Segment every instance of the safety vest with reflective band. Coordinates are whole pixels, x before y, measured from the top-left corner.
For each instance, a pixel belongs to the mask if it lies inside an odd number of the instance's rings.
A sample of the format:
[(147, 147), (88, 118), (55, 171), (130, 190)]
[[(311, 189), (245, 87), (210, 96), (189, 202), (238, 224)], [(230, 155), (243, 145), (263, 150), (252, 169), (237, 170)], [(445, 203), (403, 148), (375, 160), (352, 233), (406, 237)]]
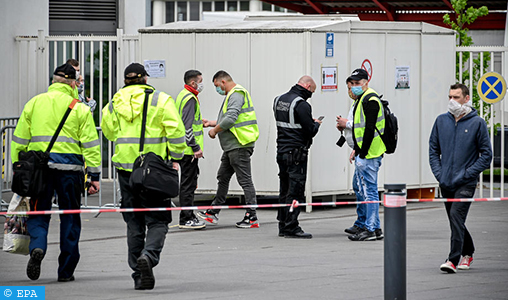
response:
[[(379, 105), (379, 109), (376, 124), (376, 128), (380, 131), (374, 130), (374, 137), (367, 154), (366, 158), (368, 159), (375, 158), (380, 156), (386, 152), (386, 148), (383, 142), (379, 133), (384, 134), (385, 126), (385, 120), (383, 111), (383, 107), (378, 97), (374, 96), (368, 101), (377, 101)], [(365, 129), (366, 121), (364, 112), (363, 107), (363, 100), (366, 95), (373, 93), (377, 94), (373, 89), (369, 88), (368, 90), (364, 92), (362, 96), (358, 101), (357, 107), (354, 115), (353, 132), (353, 137), (356, 141), (359, 148), (362, 148), (363, 140)]]
[[(18, 162), (19, 151), (46, 151), (49, 144), (61, 120), (69, 106), (73, 101), (73, 90), (69, 85), (61, 83), (54, 83), (48, 88), (48, 92), (40, 94), (31, 99), (25, 106), (16, 127), (11, 145), (11, 154), (12, 162)], [(71, 111), (55, 143), (50, 152), (49, 167), (53, 169), (69, 171), (84, 171), (84, 161), (86, 161), (88, 173), (100, 173), (101, 157), (99, 140), (93, 117), (88, 107), (79, 101)]]
[(224, 115), (227, 111), (228, 101), (231, 95), (236, 92), (244, 94), (244, 103), (239, 114), (237, 119), (232, 127), (229, 129), (237, 139), (241, 145), (246, 145), (250, 143), (254, 142), (258, 139), (259, 135), (259, 129), (257, 123), (256, 115), (254, 109), (250, 95), (247, 90), (238, 84), (229, 91), (223, 104), (222, 111)]
[[(183, 115), (183, 110), (185, 106), (190, 99), (194, 98), (196, 103), (195, 107), (195, 111), (194, 118), (192, 125), (192, 133), (195, 139), (195, 141), (202, 151), (203, 149), (203, 123), (202, 121), (199, 102), (196, 96), (191, 92), (184, 88), (177, 97), (176, 102), (176, 106), (178, 110), (179, 114), (182, 119)], [(184, 153), (187, 155), (192, 155), (195, 153), (191, 147), (187, 146)], [(186, 139), (189, 140), (191, 139), (192, 135), (186, 132)]]
[(114, 166), (121, 170), (132, 171), (134, 162), (139, 155), (139, 145), (141, 133), (143, 105), (145, 97), (145, 89), (151, 89), (155, 91), (149, 95), (144, 146), (143, 153), (152, 152), (160, 156), (166, 161), (169, 157), (174, 160), (180, 160), (183, 156), (186, 145), (185, 140), (185, 128), (176, 108), (173, 99), (169, 95), (159, 91), (148, 85), (140, 84), (126, 86), (118, 91), (108, 105), (103, 108), (103, 116), (101, 124), (103, 132), (107, 139), (115, 142), (115, 153), (112, 158)]

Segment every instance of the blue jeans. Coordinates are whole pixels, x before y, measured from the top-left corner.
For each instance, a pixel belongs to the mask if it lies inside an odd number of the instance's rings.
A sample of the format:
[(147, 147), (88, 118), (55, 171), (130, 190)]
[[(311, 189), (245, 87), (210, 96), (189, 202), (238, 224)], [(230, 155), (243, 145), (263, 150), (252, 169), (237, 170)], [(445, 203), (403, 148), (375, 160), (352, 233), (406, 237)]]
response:
[[(355, 171), (353, 179), (353, 188), (356, 194), (357, 201), (379, 201), (378, 187), (377, 182), (378, 172), (381, 165), (382, 157), (380, 157), (369, 159), (363, 159), (356, 155), (355, 160)], [(379, 209), (379, 203), (371, 203), (369, 204), (357, 204), (357, 210), (358, 218), (355, 222), (355, 225), (361, 228), (364, 228), (372, 232), (373, 231), (380, 228)]]
[[(79, 209), (81, 202), (81, 191), (84, 190), (84, 178), (82, 172), (70, 171), (63, 171), (50, 169), (47, 180), (45, 193), (37, 199), (33, 198), (30, 199), (31, 210), (36, 211), (51, 210), (52, 206), (52, 199), (55, 193), (58, 195), (59, 210), (70, 209)], [(79, 247), (79, 242), (81, 230), (81, 223), (80, 214), (62, 214), (60, 217), (60, 254), (58, 258), (59, 267), (58, 270), (58, 277), (68, 278), (72, 276), (80, 258)], [(51, 215), (34, 215), (29, 217), (27, 223), (30, 236), (30, 253), (36, 248), (40, 248), (46, 254), (47, 246), (47, 239), (49, 226)]]

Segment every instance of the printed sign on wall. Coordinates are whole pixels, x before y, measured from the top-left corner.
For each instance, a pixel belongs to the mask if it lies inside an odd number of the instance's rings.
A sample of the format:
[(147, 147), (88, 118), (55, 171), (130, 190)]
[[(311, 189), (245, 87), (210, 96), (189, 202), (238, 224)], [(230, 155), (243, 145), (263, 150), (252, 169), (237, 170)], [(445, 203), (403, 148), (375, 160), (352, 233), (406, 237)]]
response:
[(326, 33), (326, 47), (325, 49), (326, 53), (326, 57), (333, 57), (334, 55), (334, 33)]
[(166, 69), (166, 65), (165, 60), (144, 60), (144, 63), (145, 69), (150, 77), (153, 78), (162, 78), (166, 77), (165, 71)]
[(396, 66), (395, 69), (395, 89), (409, 89), (410, 87), (410, 76), (409, 78), (410, 71), (410, 67), (408, 66)]
[(335, 67), (322, 67), (322, 74), (321, 87), (322, 91), (336, 91), (337, 89), (337, 66), (333, 66)]

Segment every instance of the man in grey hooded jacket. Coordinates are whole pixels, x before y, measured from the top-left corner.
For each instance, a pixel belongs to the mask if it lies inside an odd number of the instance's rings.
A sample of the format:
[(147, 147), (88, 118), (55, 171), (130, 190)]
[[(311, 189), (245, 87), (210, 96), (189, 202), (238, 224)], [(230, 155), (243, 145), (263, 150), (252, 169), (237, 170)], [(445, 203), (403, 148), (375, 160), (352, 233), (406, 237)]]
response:
[[(434, 124), (429, 141), (429, 160), (432, 171), (439, 184), (443, 198), (473, 198), (480, 173), (488, 168), (492, 159), (492, 150), (486, 123), (470, 105), (469, 89), (464, 84), (455, 84), (450, 86), (448, 112), (438, 116)], [(447, 261), (440, 266), (441, 271), (449, 273), (456, 273), (456, 269), (467, 270), (472, 262), (474, 250), (473, 240), (465, 225), (467, 214), (472, 202), (446, 202), (445, 205), (451, 229), (451, 248)]]

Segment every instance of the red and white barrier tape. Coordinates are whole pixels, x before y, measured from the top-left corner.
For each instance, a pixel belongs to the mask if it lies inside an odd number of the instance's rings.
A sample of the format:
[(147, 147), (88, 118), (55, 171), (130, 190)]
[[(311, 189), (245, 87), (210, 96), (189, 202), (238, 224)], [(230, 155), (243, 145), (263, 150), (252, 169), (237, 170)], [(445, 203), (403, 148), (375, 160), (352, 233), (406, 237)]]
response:
[(410, 202), (491, 202), (504, 201), (508, 201), (508, 197), (505, 197), (501, 198), (447, 198), (427, 199), (408, 199), (405, 201)]
[(309, 203), (300, 203), (295, 200), (292, 204), (268, 204), (246, 205), (233, 205), (211, 206), (199, 206), (177, 207), (142, 208), (123, 208), (113, 209), (109, 208), (95, 209), (82, 209), (60, 210), (28, 211), (30, 212), (0, 212), (0, 215), (38, 215), (61, 214), (93, 213), (95, 214), (100, 213), (109, 213), (114, 212), (118, 213), (131, 212), (153, 212), (170, 211), (193, 210), (222, 209), (245, 209), (249, 208), (253, 209), (262, 208), (277, 208), (290, 206), (294, 208), (300, 206), (322, 206), (345, 205), (351, 205), (373, 203), (381, 203), (381, 201), (370, 201), (358, 202), (354, 201), (348, 202), (331, 202)]
[[(277, 208), (291, 206), (290, 210), (299, 206), (326, 206), (349, 205), (376, 203), (384, 203), (381, 201), (368, 201), (358, 202), (354, 201), (344, 202), (329, 202), (307, 203), (300, 203), (294, 200), (292, 204), (268, 204), (246, 205), (233, 205), (211, 206), (199, 206), (177, 207), (142, 208), (121, 208), (83, 209), (61, 210), (52, 210), (38, 211), (22, 212), (18, 211), (14, 212), (0, 212), (0, 215), (40, 215), (63, 214), (94, 213), (93, 214), (106, 213), (143, 212), (153, 212), (170, 211), (193, 210), (221, 209), (245, 209), (249, 208), (253, 209), (262, 208)], [(508, 197), (503, 198), (458, 198), (454, 199), (450, 198), (426, 199), (406, 199), (407, 202), (487, 202), (508, 201)]]

